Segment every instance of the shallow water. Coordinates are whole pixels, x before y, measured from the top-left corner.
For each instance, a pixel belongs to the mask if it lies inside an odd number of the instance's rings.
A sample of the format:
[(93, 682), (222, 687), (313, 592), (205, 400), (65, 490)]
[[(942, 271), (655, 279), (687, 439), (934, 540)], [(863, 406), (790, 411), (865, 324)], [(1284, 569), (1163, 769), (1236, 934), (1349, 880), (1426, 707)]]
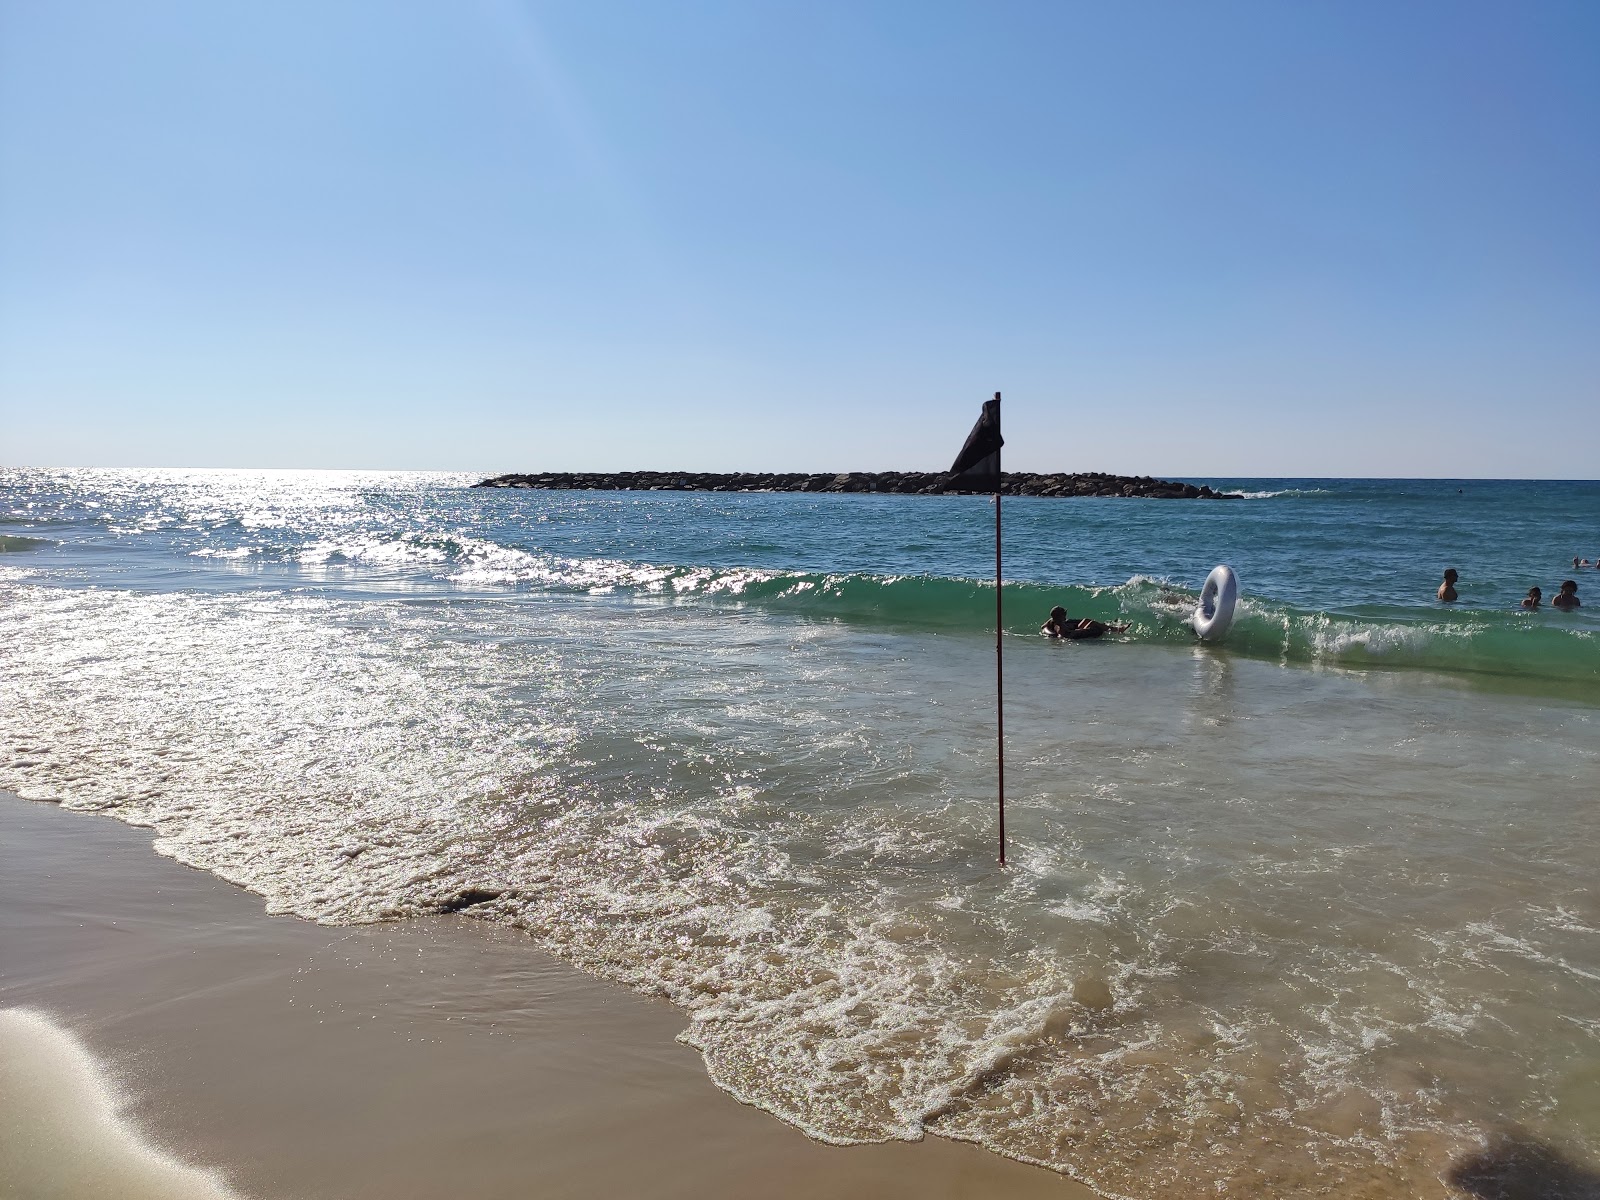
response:
[[(1588, 617), (1393, 603), (1400, 590), (1430, 596), (1438, 526), (1407, 518), (1407, 502), (1282, 496), (1220, 504), (1056, 500), (1016, 506), (1019, 629), (1048, 595), (1136, 623), (1129, 641), (1062, 644), (1017, 635), (1006, 648), (1010, 867), (994, 866), (991, 591), (960, 578), (983, 570), (985, 502), (911, 497), (485, 495), (448, 478), (12, 471), (4, 531), (50, 542), (0, 565), (0, 787), (158, 827), (159, 849), (260, 892), (273, 910), (345, 922), (455, 909), (520, 928), (571, 960), (673, 1000), (720, 1085), (825, 1140), (852, 1141), (942, 1133), (1056, 1167), (1116, 1196), (1159, 1196), (1196, 1181), (1220, 1195), (1442, 1196), (1451, 1166), (1506, 1130), (1569, 1159), (1580, 1184), (1600, 1153), (1600, 838), (1592, 815), (1600, 754), (1593, 626)], [(1265, 626), (1295, 622), (1434, 646), (1433, 657), (1333, 648), (1334, 639), (1196, 647), (1164, 604), (1228, 557)], [(1596, 503), (1593, 485), (1529, 485), (1499, 520), (1520, 536), (1463, 577), (1509, 606), (1536, 562), (1572, 556), (1575, 535), (1550, 517)], [(1377, 506), (1393, 544), (1332, 574), (1325, 610), (1296, 608), (1305, 556), (1327, 558), (1334, 517), (1306, 505)], [(1497, 640), (1493, 667), (1436, 649), (1455, 624)], [(1151, 564), (1206, 524), (1212, 540), (1166, 581)], [(1536, 646), (1520, 674), (1506, 646)]]

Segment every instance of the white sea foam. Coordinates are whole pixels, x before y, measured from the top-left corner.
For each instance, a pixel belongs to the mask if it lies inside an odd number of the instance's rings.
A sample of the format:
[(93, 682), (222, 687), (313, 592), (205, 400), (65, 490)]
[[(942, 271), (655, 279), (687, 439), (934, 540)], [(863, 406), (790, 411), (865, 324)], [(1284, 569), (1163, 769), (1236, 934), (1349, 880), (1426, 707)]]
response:
[(1100, 905), (1069, 899), (1052, 907), (1049, 911), (1073, 920), (1103, 922), (1109, 919), (1109, 912)]
[(229, 548), (203, 548), (189, 552), (191, 557), (225, 559), (239, 559), (249, 557), (261, 552), (259, 547), (238, 546)]
[(1334, 494), (1331, 489), (1307, 488), (1288, 488), (1273, 490), (1248, 490), (1235, 493), (1243, 499), (1267, 499), (1287, 497), (1305, 497), (1330, 495)]

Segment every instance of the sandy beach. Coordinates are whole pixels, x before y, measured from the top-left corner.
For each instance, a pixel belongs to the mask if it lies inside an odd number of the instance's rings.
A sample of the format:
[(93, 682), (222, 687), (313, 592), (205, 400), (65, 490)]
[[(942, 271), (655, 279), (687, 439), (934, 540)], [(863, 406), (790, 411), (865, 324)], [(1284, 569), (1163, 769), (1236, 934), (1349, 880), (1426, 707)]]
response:
[[(524, 938), (463, 918), (442, 917), (377, 926), (335, 928), (263, 913), (259, 898), (152, 853), (149, 831), (0, 795), (0, 1008), (41, 1011), (78, 1036), (114, 1081), (122, 1116), (154, 1146), (223, 1176), (232, 1192), (246, 1197), (677, 1197), (730, 1195), (1087, 1198), (1091, 1193), (1048, 1172), (946, 1140), (840, 1148), (823, 1145), (716, 1090), (693, 1051), (674, 1042), (684, 1019), (669, 1007), (590, 977), (537, 950)], [(0, 1106), (0, 1193), (15, 1200), (128, 1194), (112, 1177), (94, 1194), (78, 1190), (97, 1151), (79, 1142), (40, 1174), (33, 1142), (16, 1134), (28, 1097), (12, 1096)]]

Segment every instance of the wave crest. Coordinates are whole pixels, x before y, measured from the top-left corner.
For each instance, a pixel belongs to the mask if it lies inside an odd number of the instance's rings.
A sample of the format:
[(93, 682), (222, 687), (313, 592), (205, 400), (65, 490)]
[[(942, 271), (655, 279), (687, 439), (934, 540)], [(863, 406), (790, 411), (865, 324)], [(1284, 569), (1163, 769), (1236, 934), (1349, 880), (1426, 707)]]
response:
[[(291, 560), (302, 566), (422, 566), (457, 584), (652, 599), (741, 603), (812, 618), (972, 632), (994, 628), (994, 584), (988, 580), (928, 575), (811, 572), (739, 566), (663, 564), (527, 550), (468, 535), (411, 534), (319, 541), (292, 551)], [(1600, 641), (1586, 614), (1525, 614), (1463, 609), (1448, 612), (1388, 605), (1357, 613), (1310, 610), (1260, 597), (1245, 596), (1226, 644), (1230, 652), (1291, 663), (1359, 668), (1403, 668), (1486, 674), (1600, 686)], [(1129, 624), (1126, 641), (1188, 643), (1197, 592), (1145, 574), (1116, 585), (1005, 583), (1005, 632), (1017, 635), (1034, 633), (1052, 606), (1063, 605), (1071, 615)]]

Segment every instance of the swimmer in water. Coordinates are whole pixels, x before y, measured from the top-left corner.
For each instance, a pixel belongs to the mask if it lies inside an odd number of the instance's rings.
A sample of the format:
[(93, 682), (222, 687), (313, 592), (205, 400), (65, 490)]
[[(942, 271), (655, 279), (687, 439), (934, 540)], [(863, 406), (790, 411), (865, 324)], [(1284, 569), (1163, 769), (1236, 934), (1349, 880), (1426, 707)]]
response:
[(1108, 632), (1124, 632), (1129, 627), (1125, 624), (1108, 624), (1088, 618), (1070, 618), (1063, 608), (1058, 605), (1051, 610), (1049, 618), (1040, 630), (1052, 638), (1060, 638), (1073, 640), (1097, 638)]
[(1529, 589), (1526, 598), (1522, 600), (1521, 605), (1522, 608), (1531, 610), (1540, 608), (1542, 593), (1540, 587), (1534, 586)]
[(1437, 599), (1443, 602), (1454, 602), (1459, 598), (1454, 585), (1458, 578), (1456, 569), (1446, 569), (1443, 575), (1443, 581), (1437, 591)]
[(1557, 596), (1552, 599), (1552, 606), (1563, 611), (1568, 611), (1582, 606), (1577, 594), (1577, 583), (1571, 579), (1562, 582)]

